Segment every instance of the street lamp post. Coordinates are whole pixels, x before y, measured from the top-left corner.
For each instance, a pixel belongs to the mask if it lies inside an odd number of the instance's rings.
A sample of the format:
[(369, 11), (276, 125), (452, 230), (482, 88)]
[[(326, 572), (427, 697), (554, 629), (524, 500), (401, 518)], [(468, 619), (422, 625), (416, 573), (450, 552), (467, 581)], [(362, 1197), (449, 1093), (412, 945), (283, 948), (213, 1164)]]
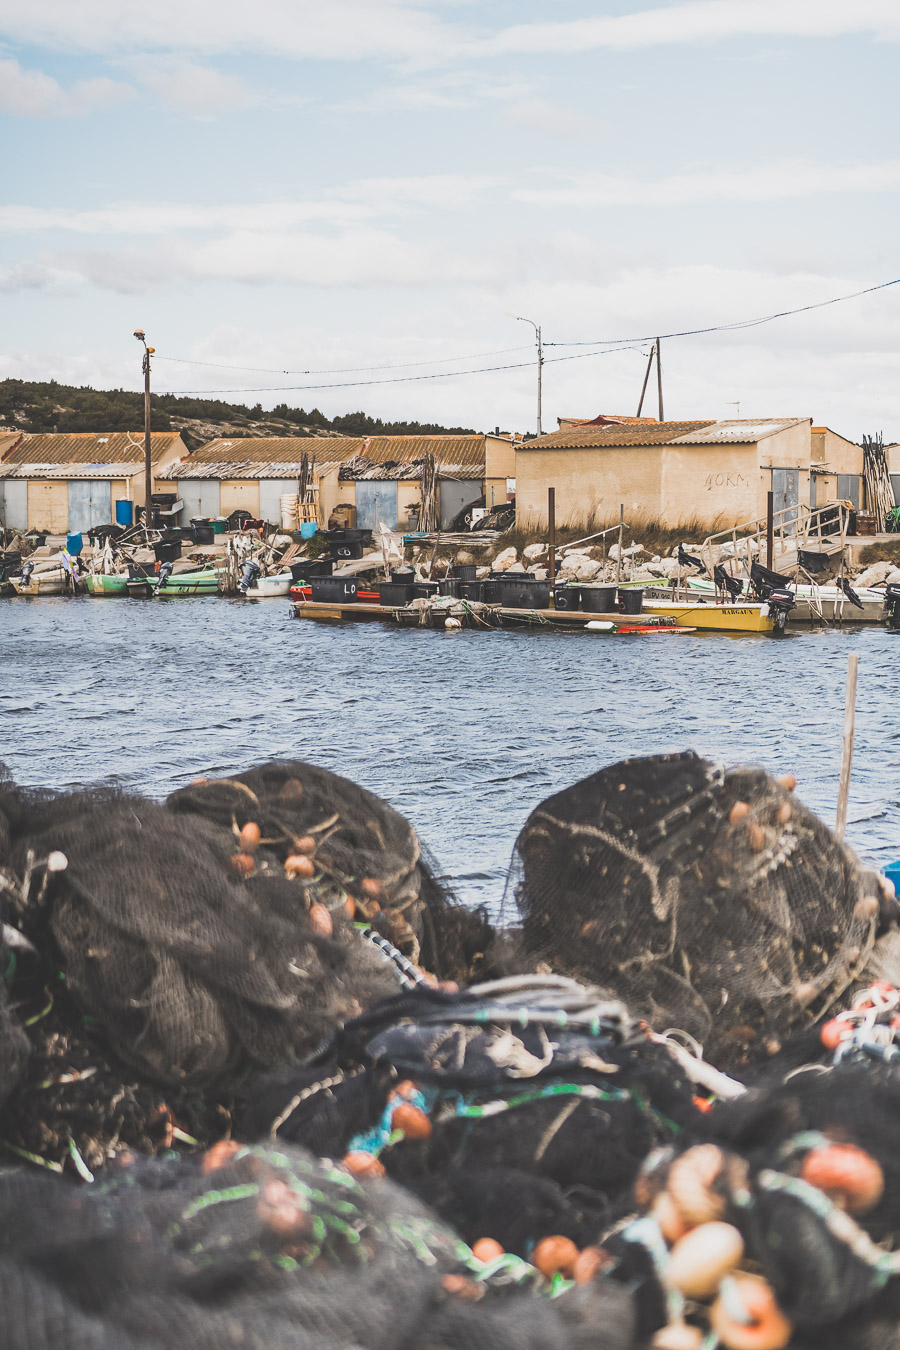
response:
[(542, 368), (543, 360), (542, 347), (541, 326), (523, 316), (516, 316), (518, 321), (529, 322), (535, 330), (538, 357), (537, 368), (537, 437), (542, 436)]
[(145, 492), (144, 525), (145, 531), (149, 531), (152, 523), (152, 479), (151, 456), (151, 421), (150, 398), (150, 358), (155, 349), (147, 345), (144, 330), (135, 330), (134, 337), (142, 343), (144, 350), (142, 368), (144, 376), (144, 444)]

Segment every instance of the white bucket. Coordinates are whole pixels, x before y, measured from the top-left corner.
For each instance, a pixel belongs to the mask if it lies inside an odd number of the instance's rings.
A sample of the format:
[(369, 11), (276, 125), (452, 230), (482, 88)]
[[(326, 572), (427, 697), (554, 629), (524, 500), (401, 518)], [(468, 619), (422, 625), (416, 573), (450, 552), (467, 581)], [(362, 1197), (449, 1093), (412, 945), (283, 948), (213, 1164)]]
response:
[(292, 531), (298, 529), (298, 516), (299, 496), (296, 492), (292, 494), (281, 494), (280, 499), (281, 520), (282, 528)]

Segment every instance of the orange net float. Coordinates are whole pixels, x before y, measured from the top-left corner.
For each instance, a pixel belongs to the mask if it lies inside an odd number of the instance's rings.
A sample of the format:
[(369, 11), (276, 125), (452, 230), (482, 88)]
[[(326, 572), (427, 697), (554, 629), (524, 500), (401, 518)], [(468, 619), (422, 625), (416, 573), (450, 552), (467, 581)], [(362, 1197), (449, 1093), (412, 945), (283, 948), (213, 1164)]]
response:
[(800, 1173), (801, 1179), (825, 1193), (833, 1202), (851, 1214), (865, 1214), (877, 1205), (884, 1193), (884, 1175), (879, 1162), (864, 1150), (851, 1143), (832, 1143), (811, 1150), (803, 1160)]
[(726, 1350), (784, 1350), (791, 1340), (792, 1326), (778, 1306), (772, 1288), (764, 1278), (742, 1273), (723, 1280), (722, 1291), (710, 1310), (710, 1326)]

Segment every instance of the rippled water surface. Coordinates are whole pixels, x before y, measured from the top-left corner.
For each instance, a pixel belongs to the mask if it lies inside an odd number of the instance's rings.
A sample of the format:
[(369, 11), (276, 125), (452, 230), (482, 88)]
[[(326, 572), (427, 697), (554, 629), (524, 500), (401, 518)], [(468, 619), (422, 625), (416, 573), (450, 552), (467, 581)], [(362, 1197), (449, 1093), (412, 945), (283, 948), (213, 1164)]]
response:
[(837, 791), (847, 655), (860, 652), (860, 682), (848, 838), (868, 859), (883, 864), (900, 856), (900, 726), (896, 717), (900, 640), (877, 628), (794, 632), (784, 639), (716, 635), (610, 638), (576, 634), (407, 630), (369, 623), (334, 626), (294, 620), (286, 601), (251, 602), (210, 597), (153, 602), (86, 598), (0, 600), (0, 755), (20, 783), (65, 788), (103, 780), (161, 796), (200, 773), (225, 774), (273, 757), (305, 758), (355, 779), (381, 794), (413, 821), (464, 899), (497, 901), (516, 834), (533, 807), (551, 793), (624, 756), (688, 748), (729, 763), (752, 761), (798, 775), (800, 796), (832, 824)]

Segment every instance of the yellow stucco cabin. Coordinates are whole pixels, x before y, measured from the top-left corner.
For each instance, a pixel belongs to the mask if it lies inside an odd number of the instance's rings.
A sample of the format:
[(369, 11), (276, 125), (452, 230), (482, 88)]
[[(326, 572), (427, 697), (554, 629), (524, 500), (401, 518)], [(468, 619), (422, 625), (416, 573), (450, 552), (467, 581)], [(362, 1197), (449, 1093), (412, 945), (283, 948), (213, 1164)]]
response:
[(838, 486), (848, 487), (851, 471), (858, 477), (862, 468), (862, 449), (834, 433), (813, 445), (811, 419), (782, 419), (662, 422), (614, 422), (598, 419), (603, 424), (569, 422), (558, 431), (516, 446), (517, 518), (523, 528), (546, 528), (549, 487), (556, 488), (556, 522), (578, 528), (614, 521), (622, 504), (630, 524), (657, 522), (668, 529), (690, 524), (712, 531), (765, 517), (768, 491), (774, 491), (776, 511), (798, 504), (824, 504), (838, 496)]
[[(10, 442), (0, 446), (0, 522), (9, 528), (34, 530), (56, 535), (85, 531), (93, 526), (113, 522), (117, 500), (131, 501), (133, 508), (144, 503), (144, 431), (98, 433), (19, 434)], [(178, 432), (155, 432), (151, 434), (151, 465), (154, 478), (153, 491), (166, 490), (166, 485), (157, 480), (166, 467), (189, 453)]]

